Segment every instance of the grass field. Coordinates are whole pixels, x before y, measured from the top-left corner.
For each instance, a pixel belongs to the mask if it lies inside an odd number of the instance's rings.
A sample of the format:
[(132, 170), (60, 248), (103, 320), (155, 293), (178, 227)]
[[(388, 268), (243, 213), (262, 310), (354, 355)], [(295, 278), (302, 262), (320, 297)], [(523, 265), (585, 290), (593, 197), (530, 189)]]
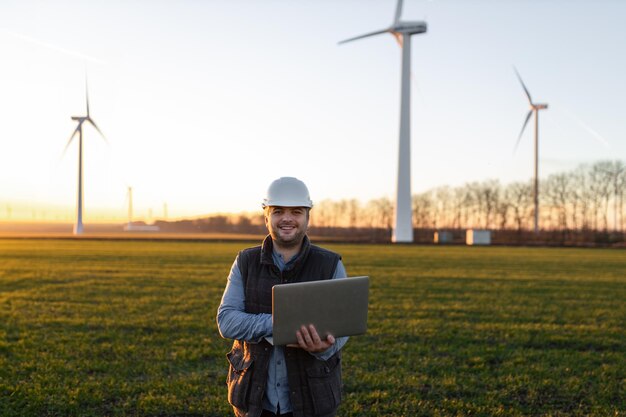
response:
[[(626, 252), (622, 250), (533, 248), (340, 245), (326, 246), (341, 253), (350, 275), (371, 275), (369, 329), (367, 335), (351, 338), (344, 350), (344, 400), (338, 416), (495, 415), (581, 415), (620, 416), (626, 414)], [(214, 318), (234, 255), (247, 244), (239, 243), (107, 240), (0, 239), (0, 416), (183, 416), (231, 416), (226, 399), (226, 359), (231, 342), (219, 338)]]

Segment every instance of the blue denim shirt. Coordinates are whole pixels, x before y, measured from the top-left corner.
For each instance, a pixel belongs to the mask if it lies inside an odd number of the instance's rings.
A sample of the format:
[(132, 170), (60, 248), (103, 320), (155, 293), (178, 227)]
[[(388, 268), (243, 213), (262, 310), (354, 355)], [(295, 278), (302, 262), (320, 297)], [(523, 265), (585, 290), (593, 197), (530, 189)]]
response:
[[(267, 313), (257, 314), (245, 313), (245, 291), (237, 257), (232, 266), (217, 315), (217, 324), (222, 337), (231, 339), (242, 340), (252, 343), (257, 343), (266, 338), (272, 338), (272, 315)], [(277, 346), (272, 349), (270, 358), (264, 408), (274, 413), (287, 413), (293, 410), (290, 402), (286, 363), (284, 357), (284, 350), (282, 346)], [(349, 337), (337, 337), (335, 343), (324, 352), (311, 354), (322, 360), (327, 360), (345, 345)], [(278, 252), (273, 250), (273, 260), (276, 266), (282, 271), (289, 266), (296, 260), (297, 256), (286, 262)], [(343, 263), (339, 260), (333, 279), (346, 278), (346, 272)]]

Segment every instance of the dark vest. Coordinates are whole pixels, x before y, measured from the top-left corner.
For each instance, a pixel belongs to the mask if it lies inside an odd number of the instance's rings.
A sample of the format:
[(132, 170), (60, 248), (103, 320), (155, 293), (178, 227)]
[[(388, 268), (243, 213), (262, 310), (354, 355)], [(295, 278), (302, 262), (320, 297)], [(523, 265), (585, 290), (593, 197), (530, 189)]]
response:
[[(305, 235), (302, 248), (295, 262), (281, 273), (272, 258), (273, 245), (271, 237), (267, 236), (262, 245), (241, 251), (238, 256), (238, 265), (242, 274), (245, 291), (245, 310), (249, 313), (271, 313), (271, 290), (273, 285), (281, 283), (331, 279), (341, 258), (338, 254), (311, 244)], [(326, 361), (319, 360), (302, 349), (285, 347), (285, 358), (294, 417), (333, 416), (341, 400), (341, 351), (338, 352)], [(228, 400), (234, 408), (236, 415), (255, 417), (261, 415), (266, 384), (269, 362), (272, 346), (265, 340), (259, 343), (251, 343), (235, 340), (231, 352), (227, 355), (230, 365), (228, 380)]]

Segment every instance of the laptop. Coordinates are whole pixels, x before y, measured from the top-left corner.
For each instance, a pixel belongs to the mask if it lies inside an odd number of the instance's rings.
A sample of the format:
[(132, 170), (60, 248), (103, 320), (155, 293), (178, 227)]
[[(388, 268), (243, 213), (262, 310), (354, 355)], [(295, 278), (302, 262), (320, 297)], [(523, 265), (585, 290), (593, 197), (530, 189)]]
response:
[(272, 290), (273, 340), (268, 337), (269, 342), (275, 345), (298, 344), (296, 334), (302, 325), (314, 324), (320, 336), (323, 340), (330, 334), (336, 337), (364, 334), (367, 328), (369, 278), (365, 276), (284, 284), (275, 285)]

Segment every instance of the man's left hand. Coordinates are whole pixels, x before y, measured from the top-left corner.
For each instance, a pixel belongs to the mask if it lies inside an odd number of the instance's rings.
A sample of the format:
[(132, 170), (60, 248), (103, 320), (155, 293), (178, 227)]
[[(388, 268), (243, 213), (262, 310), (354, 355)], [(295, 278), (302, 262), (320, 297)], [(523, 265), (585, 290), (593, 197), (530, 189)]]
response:
[(314, 353), (322, 352), (326, 350), (335, 343), (335, 338), (331, 335), (327, 336), (326, 340), (321, 339), (314, 325), (304, 326), (304, 324), (296, 334), (298, 341), (298, 346), (306, 351)]

